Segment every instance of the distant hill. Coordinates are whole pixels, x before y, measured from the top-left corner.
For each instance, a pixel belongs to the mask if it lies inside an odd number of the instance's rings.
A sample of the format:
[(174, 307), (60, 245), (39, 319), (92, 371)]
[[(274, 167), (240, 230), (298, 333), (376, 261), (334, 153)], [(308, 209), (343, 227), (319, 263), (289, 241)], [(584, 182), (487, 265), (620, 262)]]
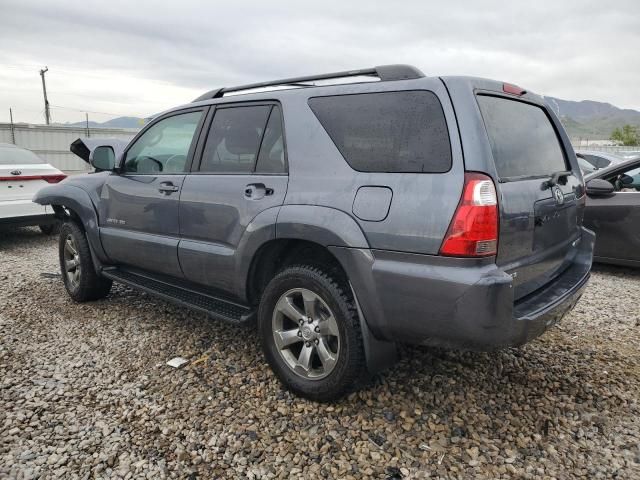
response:
[(560, 118), (566, 130), (571, 138), (609, 139), (612, 131), (626, 124), (634, 125), (640, 127), (640, 112), (632, 109), (621, 109), (608, 103), (598, 102), (589, 100), (577, 101), (569, 101), (551, 97), (545, 97), (546, 102)]
[[(609, 139), (612, 131), (626, 124), (630, 124), (640, 127), (640, 111), (629, 109), (622, 109), (608, 103), (589, 100), (577, 101), (570, 101), (552, 97), (545, 97), (546, 101), (560, 118), (571, 139), (581, 138), (598, 139)], [(144, 118), (124, 116), (115, 118), (101, 123), (89, 120), (89, 128), (122, 128), (139, 129), (146, 123)], [(86, 122), (65, 123), (64, 126), (84, 127)]]
[[(140, 129), (145, 123), (145, 118), (122, 116), (124, 117), (119, 117), (103, 122), (88, 121), (88, 123), (90, 128), (117, 128)], [(73, 123), (66, 123), (61, 125), (73, 127), (85, 127), (87, 122), (75, 122)]]

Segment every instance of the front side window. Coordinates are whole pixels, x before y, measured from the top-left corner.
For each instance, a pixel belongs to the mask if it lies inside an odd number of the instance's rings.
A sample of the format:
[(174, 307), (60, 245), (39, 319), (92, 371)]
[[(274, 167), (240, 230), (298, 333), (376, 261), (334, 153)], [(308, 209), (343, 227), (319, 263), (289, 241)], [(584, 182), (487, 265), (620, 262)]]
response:
[(188, 154), (197, 128), (203, 113), (201, 110), (172, 116), (159, 121), (142, 134), (127, 152), (124, 164), (124, 171), (128, 173), (147, 174), (185, 173)]
[(253, 172), (267, 122), (271, 109), (271, 105), (261, 105), (259, 106), (244, 106), (218, 109), (215, 113), (206, 143), (200, 168), (200, 172), (227, 173), (244, 173)]
[(627, 169), (605, 177), (605, 179), (613, 184), (615, 192), (636, 192), (640, 191), (640, 167), (634, 166)]

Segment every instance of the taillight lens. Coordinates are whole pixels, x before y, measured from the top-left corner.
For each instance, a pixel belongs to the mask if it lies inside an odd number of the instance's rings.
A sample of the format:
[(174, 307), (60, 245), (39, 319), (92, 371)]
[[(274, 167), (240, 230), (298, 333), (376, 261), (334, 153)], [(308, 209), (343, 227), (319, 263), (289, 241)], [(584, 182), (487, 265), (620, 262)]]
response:
[(58, 183), (65, 179), (67, 175), (61, 174), (57, 174), (59, 175), (44, 175), (43, 174), (42, 179), (49, 183)]
[(58, 183), (65, 179), (67, 176), (63, 174), (53, 174), (49, 175), (27, 175), (0, 177), (0, 181), (20, 181), (39, 180), (43, 180), (49, 183)]
[(477, 173), (466, 173), (463, 193), (461, 199), (448, 230), (440, 250), (440, 255), (463, 257), (481, 257), (495, 255), (497, 251), (498, 229), (498, 213), (497, 196), (495, 186), (490, 177)]

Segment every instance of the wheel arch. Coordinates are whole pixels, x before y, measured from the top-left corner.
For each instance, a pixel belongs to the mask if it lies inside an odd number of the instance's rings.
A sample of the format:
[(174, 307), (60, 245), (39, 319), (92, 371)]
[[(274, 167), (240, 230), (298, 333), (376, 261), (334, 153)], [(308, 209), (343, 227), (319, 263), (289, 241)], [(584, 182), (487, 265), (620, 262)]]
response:
[(101, 262), (106, 261), (107, 257), (102, 247), (99, 235), (99, 228), (98, 217), (95, 206), (91, 199), (90, 195), (83, 189), (72, 185), (61, 184), (43, 188), (34, 197), (33, 202), (43, 205), (51, 205), (58, 217), (62, 219), (66, 216), (68, 216), (78, 223), (86, 234), (89, 245), (95, 262), (96, 257)]

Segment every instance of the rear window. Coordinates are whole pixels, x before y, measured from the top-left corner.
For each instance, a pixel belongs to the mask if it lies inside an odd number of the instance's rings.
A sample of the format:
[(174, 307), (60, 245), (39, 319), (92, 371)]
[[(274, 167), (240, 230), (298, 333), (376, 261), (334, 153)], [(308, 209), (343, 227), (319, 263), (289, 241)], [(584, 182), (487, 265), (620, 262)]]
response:
[(565, 158), (558, 137), (548, 117), (542, 108), (523, 102), (490, 96), (481, 95), (477, 97), (491, 146), (497, 173), (501, 179), (520, 177), (547, 176), (555, 172), (567, 170)]
[(28, 150), (12, 147), (0, 147), (0, 165), (37, 164), (47, 163), (35, 154)]
[(354, 170), (365, 172), (440, 173), (448, 171), (451, 166), (451, 152), (448, 131), (442, 107), (436, 95), (428, 91), (404, 91), (319, 97), (308, 99), (310, 107), (345, 159)]

